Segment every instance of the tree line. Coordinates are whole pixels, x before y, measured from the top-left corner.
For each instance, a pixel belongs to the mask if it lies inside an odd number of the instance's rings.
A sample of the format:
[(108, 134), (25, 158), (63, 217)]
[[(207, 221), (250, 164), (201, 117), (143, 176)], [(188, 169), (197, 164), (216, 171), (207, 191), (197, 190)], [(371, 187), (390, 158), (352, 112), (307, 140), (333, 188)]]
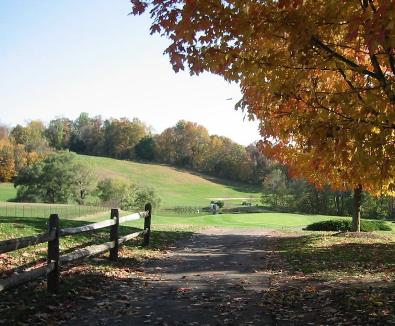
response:
[[(346, 216), (351, 216), (354, 211), (354, 200), (352, 191), (338, 191), (333, 189), (328, 185), (321, 188), (318, 188), (305, 180), (292, 178), (287, 168), (279, 164), (272, 166), (271, 170), (265, 178), (262, 189), (261, 201), (263, 205), (277, 211), (292, 212), (311, 214)], [(361, 216), (365, 218), (380, 219), (395, 219), (395, 197), (391, 196), (373, 196), (364, 191), (361, 212)]]
[(0, 181), (11, 181), (26, 164), (52, 150), (67, 150), (81, 154), (110, 157), (118, 159), (139, 160), (162, 163), (206, 173), (220, 178), (260, 185), (271, 163), (259, 151), (254, 144), (246, 147), (238, 144), (223, 136), (210, 135), (205, 127), (192, 122), (181, 120), (175, 126), (165, 129), (161, 134), (154, 134), (148, 125), (136, 118), (104, 119), (100, 116), (91, 117), (86, 113), (82, 113), (74, 120), (63, 118), (52, 119), (46, 127), (42, 121), (33, 121), (24, 126), (18, 125), (8, 130), (5, 126), (1, 126), (2, 133), (0, 137), (0, 165), (2, 169)]

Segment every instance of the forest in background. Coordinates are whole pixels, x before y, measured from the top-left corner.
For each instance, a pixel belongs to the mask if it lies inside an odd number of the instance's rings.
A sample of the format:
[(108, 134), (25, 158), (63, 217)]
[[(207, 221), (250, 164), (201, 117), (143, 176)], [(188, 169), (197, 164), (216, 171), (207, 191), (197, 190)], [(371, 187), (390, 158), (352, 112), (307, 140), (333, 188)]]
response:
[[(18, 124), (14, 127), (0, 126), (0, 182), (14, 181), (18, 174), (32, 164), (45, 158), (50, 152), (66, 150), (80, 154), (109, 157), (118, 159), (162, 163), (203, 173), (224, 179), (257, 185), (262, 185), (262, 204), (280, 211), (297, 212), (313, 214), (351, 215), (353, 210), (351, 192), (332, 191), (329, 186), (319, 189), (302, 179), (292, 179), (289, 175), (287, 167), (267, 158), (257, 149), (256, 145), (242, 146), (223, 136), (210, 135), (205, 127), (192, 122), (181, 120), (175, 126), (165, 129), (162, 133), (154, 134), (148, 125), (136, 118), (104, 119), (100, 116), (91, 117), (86, 113), (81, 113), (77, 119), (57, 118), (52, 120), (46, 125), (41, 121), (32, 121), (23, 126)], [(362, 212), (362, 216), (372, 218), (395, 218), (394, 198), (386, 196), (374, 197), (365, 192)]]

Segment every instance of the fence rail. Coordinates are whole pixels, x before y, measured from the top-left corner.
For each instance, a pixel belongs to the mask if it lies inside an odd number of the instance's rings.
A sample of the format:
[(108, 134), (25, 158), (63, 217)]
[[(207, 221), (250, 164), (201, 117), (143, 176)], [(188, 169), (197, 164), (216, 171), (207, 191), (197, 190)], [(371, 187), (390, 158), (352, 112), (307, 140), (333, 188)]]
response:
[[(148, 203), (145, 207), (145, 211), (132, 214), (127, 216), (119, 217), (119, 209), (111, 209), (111, 219), (78, 227), (59, 229), (59, 214), (50, 214), (48, 226), (48, 232), (33, 236), (6, 240), (0, 242), (0, 254), (24, 248), (41, 243), (48, 242), (47, 265), (28, 271), (18, 274), (13, 275), (8, 278), (0, 280), (0, 292), (7, 289), (46, 275), (47, 277), (47, 290), (55, 294), (58, 290), (60, 270), (60, 265), (79, 259), (100, 254), (110, 250), (110, 260), (114, 261), (118, 259), (118, 253), (119, 245), (139, 236), (144, 235), (143, 243), (144, 247), (149, 245), (150, 237), (152, 206)], [(68, 236), (100, 229), (110, 227), (110, 241), (102, 244), (88, 246), (84, 248), (78, 249), (68, 254), (60, 255), (59, 244), (60, 236)], [(144, 229), (119, 238), (119, 224), (126, 222), (140, 219), (144, 217)]]
[(8, 240), (0, 241), (0, 254), (13, 251), (34, 245), (35, 245), (53, 240), (55, 237), (55, 230), (53, 230), (49, 233), (44, 233), (34, 236), (30, 236), (12, 239)]

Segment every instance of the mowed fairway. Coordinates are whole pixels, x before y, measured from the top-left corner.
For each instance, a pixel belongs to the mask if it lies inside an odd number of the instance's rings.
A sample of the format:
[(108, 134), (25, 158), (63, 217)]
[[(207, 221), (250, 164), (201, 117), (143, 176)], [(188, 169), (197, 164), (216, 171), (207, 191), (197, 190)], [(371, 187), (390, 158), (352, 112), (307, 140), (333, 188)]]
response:
[(117, 160), (109, 158), (86, 156), (80, 156), (90, 164), (100, 178), (115, 178), (131, 182), (142, 185), (146, 184), (155, 188), (162, 199), (162, 207), (187, 206), (207, 206), (210, 202), (210, 198), (255, 198), (259, 197), (259, 187), (244, 184), (234, 183), (194, 173), (163, 165), (155, 164), (147, 164), (128, 161)]
[[(316, 215), (308, 215), (284, 213), (268, 212), (266, 213), (232, 214), (205, 215), (192, 217), (182, 217), (158, 215), (154, 214), (152, 221), (153, 229), (155, 226), (174, 225), (187, 225), (205, 227), (205, 226), (226, 227), (268, 228), (273, 229), (301, 229), (311, 223), (330, 219), (337, 218), (332, 216)], [(129, 225), (132, 226), (133, 222)]]

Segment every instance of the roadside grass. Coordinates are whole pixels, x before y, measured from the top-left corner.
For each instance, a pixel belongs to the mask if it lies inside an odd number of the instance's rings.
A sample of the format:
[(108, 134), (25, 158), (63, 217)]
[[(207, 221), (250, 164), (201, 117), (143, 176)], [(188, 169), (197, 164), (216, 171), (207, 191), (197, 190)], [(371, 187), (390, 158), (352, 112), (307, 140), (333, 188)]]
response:
[(0, 183), (0, 201), (6, 201), (14, 199), (16, 196), (16, 190), (13, 185), (12, 183)]

